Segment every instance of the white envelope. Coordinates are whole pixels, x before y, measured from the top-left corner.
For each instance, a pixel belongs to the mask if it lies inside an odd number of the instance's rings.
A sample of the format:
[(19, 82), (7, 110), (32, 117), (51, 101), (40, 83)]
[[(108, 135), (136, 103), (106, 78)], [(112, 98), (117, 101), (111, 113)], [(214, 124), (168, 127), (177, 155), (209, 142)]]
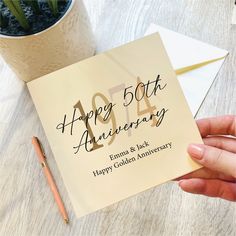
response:
[(196, 115), (213, 82), (225, 59), (228, 53), (227, 51), (210, 45), (194, 39), (159, 26), (152, 23), (144, 35), (146, 35), (154, 33), (159, 32), (166, 50), (171, 62), (173, 67), (176, 72), (179, 81), (189, 105), (193, 115)]

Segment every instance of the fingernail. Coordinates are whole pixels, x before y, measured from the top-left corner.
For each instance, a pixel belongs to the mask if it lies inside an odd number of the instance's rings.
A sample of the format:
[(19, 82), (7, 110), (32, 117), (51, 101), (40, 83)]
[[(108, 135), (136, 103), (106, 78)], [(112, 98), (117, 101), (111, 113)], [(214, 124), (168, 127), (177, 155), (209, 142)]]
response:
[(201, 160), (203, 158), (203, 154), (204, 150), (202, 145), (194, 144), (190, 144), (188, 147), (188, 152), (190, 155), (192, 157), (196, 159)]
[(178, 183), (178, 184), (181, 188), (184, 187), (184, 186), (186, 182), (186, 180), (180, 180)]

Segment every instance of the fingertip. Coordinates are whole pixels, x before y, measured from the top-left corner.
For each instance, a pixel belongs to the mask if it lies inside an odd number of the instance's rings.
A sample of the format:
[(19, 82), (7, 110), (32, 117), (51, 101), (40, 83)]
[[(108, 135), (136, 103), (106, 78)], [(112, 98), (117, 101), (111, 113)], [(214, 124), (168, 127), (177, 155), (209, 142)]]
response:
[(181, 180), (178, 182), (179, 188), (180, 186), (183, 190), (188, 184), (188, 180)]
[(193, 179), (183, 180), (179, 181), (179, 185), (181, 189), (187, 192), (192, 193), (199, 193), (203, 191), (205, 185), (205, 181), (202, 179), (198, 179), (197, 178)]
[(204, 118), (196, 120), (196, 124), (197, 124), (199, 130), (202, 137), (206, 137), (207, 136), (207, 132), (209, 128), (208, 128), (210, 123), (208, 118)]
[(232, 201), (236, 201), (236, 194), (235, 183), (224, 181), (217, 179), (210, 179), (192, 178), (194, 179), (182, 180), (179, 183), (179, 185), (183, 191), (194, 194), (198, 194), (205, 195), (211, 197), (217, 197)]
[(198, 160), (201, 160), (203, 158), (204, 150), (204, 145), (200, 144), (196, 144), (192, 143), (191, 145), (190, 143), (187, 149), (188, 152), (190, 156)]
[(183, 189), (189, 186), (189, 183), (191, 183), (191, 179), (182, 179), (184, 180), (180, 180), (178, 183), (179, 186)]

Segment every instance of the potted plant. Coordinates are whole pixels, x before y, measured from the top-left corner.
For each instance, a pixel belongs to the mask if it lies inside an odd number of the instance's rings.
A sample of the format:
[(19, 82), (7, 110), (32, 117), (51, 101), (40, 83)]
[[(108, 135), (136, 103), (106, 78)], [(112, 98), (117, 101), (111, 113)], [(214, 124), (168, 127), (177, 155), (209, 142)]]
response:
[(95, 47), (89, 20), (82, 0), (0, 0), (0, 53), (16, 74), (20, 78), (26, 82), (39, 77), (88, 57), (94, 55)]

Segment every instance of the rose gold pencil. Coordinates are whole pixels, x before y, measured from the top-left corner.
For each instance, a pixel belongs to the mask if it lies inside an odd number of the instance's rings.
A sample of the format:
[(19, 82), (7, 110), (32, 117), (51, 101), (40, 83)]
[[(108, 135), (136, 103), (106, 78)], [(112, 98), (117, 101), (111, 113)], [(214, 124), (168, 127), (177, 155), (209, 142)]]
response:
[(68, 224), (69, 223), (69, 219), (67, 213), (60, 195), (55, 182), (53, 178), (52, 174), (47, 163), (45, 154), (43, 152), (39, 141), (37, 137), (33, 137), (32, 139), (32, 143), (34, 147), (38, 157), (39, 161), (41, 164), (45, 175), (48, 183), (52, 192), (54, 196), (54, 198), (58, 206), (60, 212), (65, 222), (66, 223)]

